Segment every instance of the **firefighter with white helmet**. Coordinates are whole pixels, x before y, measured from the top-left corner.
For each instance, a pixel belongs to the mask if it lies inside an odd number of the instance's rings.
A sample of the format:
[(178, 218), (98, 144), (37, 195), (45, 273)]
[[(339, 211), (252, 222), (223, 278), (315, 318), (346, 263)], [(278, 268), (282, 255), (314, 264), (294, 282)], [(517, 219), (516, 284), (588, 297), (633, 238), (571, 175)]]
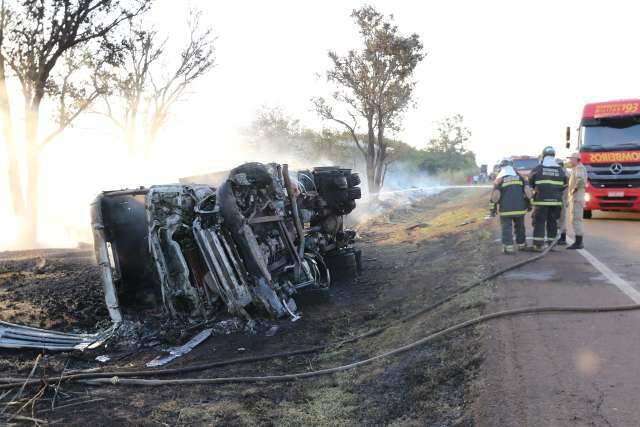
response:
[(580, 153), (573, 153), (569, 158), (572, 168), (568, 186), (569, 213), (573, 230), (575, 234), (575, 242), (566, 249), (581, 249), (584, 247), (583, 242), (584, 235), (583, 218), (587, 178), (587, 172), (585, 166), (580, 162)]
[(497, 211), (500, 217), (503, 248), (505, 254), (514, 254), (516, 249), (513, 244), (513, 234), (515, 229), (517, 247), (522, 250), (526, 248), (526, 240), (525, 223), (524, 218), (529, 206), (530, 191), (525, 179), (514, 170), (512, 162), (506, 158), (500, 164), (500, 171), (494, 183), (494, 188), (491, 195), (491, 202), (494, 207), (493, 212)]
[(533, 220), (533, 239), (535, 251), (543, 251), (545, 243), (545, 233), (548, 240), (553, 240), (557, 238), (558, 230), (558, 219), (560, 218), (563, 206), (562, 198), (567, 182), (567, 178), (565, 172), (558, 164), (555, 158), (555, 151), (553, 147), (548, 146), (543, 149), (541, 163), (532, 170), (529, 177), (529, 184), (533, 190), (533, 212), (532, 216)]

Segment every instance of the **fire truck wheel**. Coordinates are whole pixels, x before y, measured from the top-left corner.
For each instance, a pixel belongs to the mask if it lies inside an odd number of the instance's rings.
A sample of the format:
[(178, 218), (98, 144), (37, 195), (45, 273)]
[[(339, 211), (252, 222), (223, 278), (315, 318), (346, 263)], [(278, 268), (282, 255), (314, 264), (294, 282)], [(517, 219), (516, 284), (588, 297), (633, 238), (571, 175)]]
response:
[(590, 210), (584, 210), (583, 213), (583, 218), (586, 219), (592, 219), (592, 211)]

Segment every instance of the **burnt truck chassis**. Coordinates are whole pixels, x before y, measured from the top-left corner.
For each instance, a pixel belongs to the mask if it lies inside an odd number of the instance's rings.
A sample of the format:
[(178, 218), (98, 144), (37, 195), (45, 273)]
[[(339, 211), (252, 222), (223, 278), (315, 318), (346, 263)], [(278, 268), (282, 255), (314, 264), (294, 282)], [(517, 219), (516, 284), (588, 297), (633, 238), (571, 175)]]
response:
[(359, 176), (349, 169), (322, 167), (290, 173), (287, 165), (246, 163), (230, 171), (228, 178), (218, 188), (201, 184), (174, 184), (127, 190), (102, 192), (95, 200), (91, 210), (96, 258), (100, 268), (106, 303), (112, 322), (117, 325), (123, 321), (123, 310), (137, 305), (160, 306), (168, 318), (182, 322), (195, 323), (210, 320), (225, 306), (229, 313), (251, 320), (255, 315), (279, 318), (289, 316), (293, 320), (300, 318), (294, 295), (299, 289), (310, 287), (327, 290), (333, 273), (343, 273), (345, 268), (354, 273), (360, 266), (360, 254), (352, 246), (356, 233), (343, 227), (343, 217), (355, 208), (355, 201), (361, 197)]

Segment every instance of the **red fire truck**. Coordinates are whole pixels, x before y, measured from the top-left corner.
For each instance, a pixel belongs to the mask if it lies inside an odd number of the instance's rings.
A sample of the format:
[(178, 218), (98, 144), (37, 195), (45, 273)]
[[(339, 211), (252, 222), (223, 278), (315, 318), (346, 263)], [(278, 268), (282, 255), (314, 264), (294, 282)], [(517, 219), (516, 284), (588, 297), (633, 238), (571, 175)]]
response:
[[(578, 135), (578, 146), (582, 162), (586, 167), (588, 175), (586, 202), (584, 213), (584, 218), (591, 218), (593, 210), (610, 211), (640, 211), (640, 99), (632, 99), (588, 104), (584, 107)], [(567, 148), (569, 148), (570, 131), (567, 127)]]
[(512, 156), (511, 158), (514, 168), (519, 174), (528, 179), (530, 173), (532, 169), (536, 167), (539, 163), (539, 159), (537, 157), (533, 156), (519, 155), (521, 156)]

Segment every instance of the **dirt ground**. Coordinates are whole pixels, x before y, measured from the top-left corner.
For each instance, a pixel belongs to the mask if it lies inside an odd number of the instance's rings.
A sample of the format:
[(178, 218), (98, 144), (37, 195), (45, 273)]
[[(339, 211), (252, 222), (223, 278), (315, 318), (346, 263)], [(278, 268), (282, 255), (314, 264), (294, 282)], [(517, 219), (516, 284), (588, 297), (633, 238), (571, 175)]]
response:
[[(164, 386), (147, 389), (121, 386), (90, 387), (78, 384), (64, 384), (56, 397), (56, 409), (52, 411), (53, 386), (22, 414), (66, 425), (132, 425), (278, 425), (291, 426), (412, 425), (472, 426), (473, 381), (483, 359), (478, 330), (470, 329), (408, 353), (344, 373), (287, 383), (224, 385)], [(303, 313), (301, 320), (293, 323), (287, 320), (269, 323), (279, 328), (273, 337), (261, 330), (253, 335), (240, 332), (212, 337), (188, 354), (167, 365), (171, 367), (286, 351), (337, 341), (386, 324), (450, 294), (492, 269), (493, 233), (489, 222), (484, 221), (488, 196), (486, 189), (459, 190), (405, 203), (358, 226), (358, 246), (363, 250), (364, 272), (355, 282), (334, 284), (327, 296), (310, 291), (297, 298)], [(96, 268), (90, 252), (85, 250), (0, 253), (0, 320), (61, 329), (90, 331), (107, 318)], [(235, 365), (184, 375), (193, 378), (280, 374), (321, 369), (357, 361), (421, 338), (436, 330), (482, 313), (491, 293), (489, 288), (480, 287), (432, 312), (370, 338), (319, 353), (243, 365)], [(37, 374), (57, 372), (100, 365), (92, 359), (99, 353), (113, 356), (106, 366), (109, 370), (139, 368), (160, 353), (159, 348), (147, 348), (134, 354), (112, 354), (109, 348), (90, 354), (49, 354)], [(0, 377), (24, 376), (30, 372), (36, 351), (1, 351)], [(25, 399), (33, 396), (37, 389), (25, 390)], [(5, 412), (17, 411), (15, 405)]]
[(40, 327), (69, 331), (74, 330), (93, 330), (97, 322), (104, 319), (107, 315), (98, 269), (95, 265), (93, 249), (78, 249), (76, 250), (49, 250), (0, 253), (0, 320)]

